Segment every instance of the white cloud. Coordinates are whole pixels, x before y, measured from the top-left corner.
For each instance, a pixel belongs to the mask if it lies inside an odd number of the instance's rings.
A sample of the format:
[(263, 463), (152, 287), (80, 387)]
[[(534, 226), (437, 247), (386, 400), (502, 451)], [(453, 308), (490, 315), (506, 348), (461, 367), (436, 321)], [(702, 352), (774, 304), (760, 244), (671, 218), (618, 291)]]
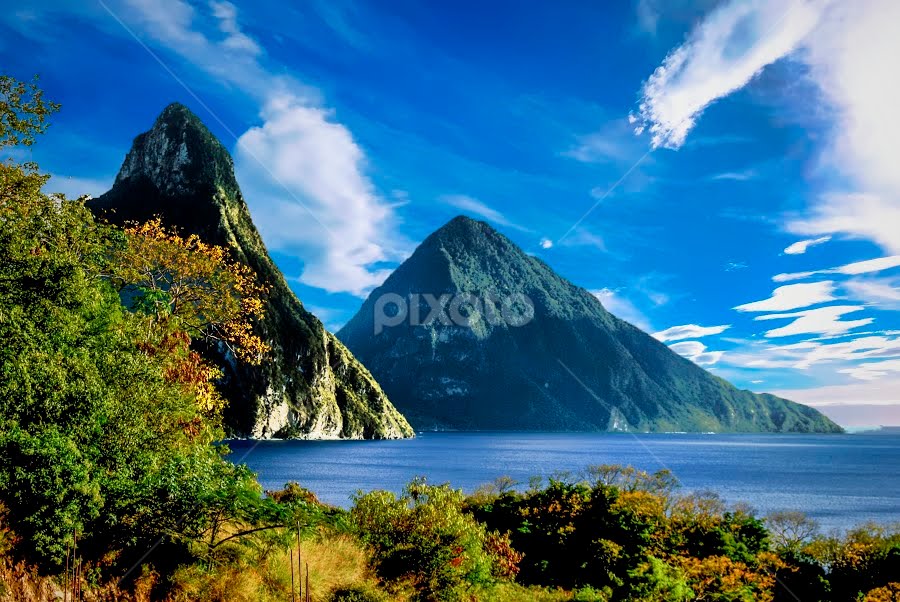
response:
[(807, 370), (818, 364), (838, 364), (846, 366), (862, 360), (880, 358), (900, 357), (900, 338), (891, 338), (890, 334), (874, 336), (860, 336), (866, 333), (859, 333), (855, 339), (834, 343), (826, 343), (819, 340), (809, 340), (787, 345), (776, 345), (754, 341), (743, 343), (741, 351), (729, 353), (729, 363), (738, 366), (752, 368)]
[(773, 292), (771, 297), (767, 299), (737, 306), (733, 309), (743, 312), (783, 311), (801, 308), (820, 303), (831, 301), (835, 299), (833, 293), (835, 288), (833, 280), (820, 282), (789, 285), (776, 288)]
[[(882, 271), (900, 266), (900, 255), (890, 256), (856, 262), (833, 268), (813, 271), (790, 273), (784, 273), (773, 276), (773, 281), (778, 282), (782, 282), (805, 279), (815, 275), (827, 274), (858, 275)], [(900, 224), (899, 220), (896, 224)]]
[(818, 237), (820, 238), (802, 240), (794, 243), (784, 249), (783, 253), (790, 255), (795, 255), (804, 254), (811, 247), (825, 243), (831, 240), (831, 236)]
[(545, 249), (549, 249), (553, 247), (553, 241), (547, 238), (543, 238), (540, 240), (540, 244), (541, 248)]
[(900, 19), (900, 4), (894, 0), (859, 0), (852, 2), (797, 0), (728, 0), (709, 14), (691, 33), (686, 43), (672, 51), (643, 87), (639, 129), (650, 128), (653, 146), (679, 148), (701, 112), (713, 102), (746, 86), (766, 66), (785, 57), (804, 64), (808, 78), (821, 92), (820, 98), (802, 98), (804, 112), (827, 115), (833, 123), (823, 139), (820, 166), (833, 179), (824, 192), (812, 200), (807, 214), (789, 221), (787, 229), (797, 234), (812, 236), (838, 233), (874, 241), (889, 253), (900, 253), (900, 170), (896, 170), (896, 144), (900, 137), (900, 122), (895, 113), (900, 101), (900, 81), (873, 67), (888, 57), (900, 56), (900, 42), (895, 25)]
[(605, 130), (583, 136), (579, 138), (576, 146), (563, 153), (563, 155), (585, 163), (596, 163), (612, 161), (624, 161), (633, 160), (634, 156), (633, 145), (624, 143), (621, 138), (610, 134), (609, 130)]
[(577, 135), (572, 146), (560, 154), (584, 163), (617, 163), (623, 165), (631, 165), (640, 157), (646, 153), (646, 148), (633, 136), (633, 126), (629, 120), (617, 117), (606, 121), (599, 126), (598, 130), (585, 134)]
[(693, 324), (685, 324), (687, 325), (674, 326), (653, 334), (652, 336), (663, 342), (699, 338), (712, 335), (719, 334), (730, 328), (730, 325), (723, 325), (706, 327)]
[(819, 408), (832, 406), (875, 405), (885, 406), (900, 405), (900, 379), (885, 379), (875, 382), (843, 384), (804, 389), (800, 389), (773, 391), (773, 394)]
[(220, 29), (226, 36), (222, 43), (225, 47), (254, 55), (261, 54), (262, 50), (258, 44), (246, 34), (242, 32), (237, 22), (237, 12), (236, 8), (232, 3), (225, 1), (211, 1), (210, 7), (214, 15), (219, 21), (219, 25)]
[(561, 246), (568, 247), (584, 246), (593, 247), (604, 252), (608, 250), (603, 238), (582, 226), (572, 229), (568, 236), (557, 241)]
[[(387, 202), (380, 198), (364, 172), (365, 156), (346, 127), (333, 121), (327, 109), (308, 106), (291, 95), (273, 100), (262, 112), (263, 125), (251, 128), (241, 136), (236, 145), (235, 164), (241, 181), (253, 194), (254, 215), (267, 242), (274, 248), (303, 255), (305, 263), (301, 278), (302, 283), (332, 292), (345, 291), (361, 296), (382, 282), (390, 270), (370, 270), (367, 265), (396, 258), (389, 255), (385, 234), (392, 213)], [(321, 223), (311, 224), (310, 212)]]
[(852, 313), (866, 309), (861, 306), (829, 306), (820, 308), (791, 313), (762, 315), (754, 318), (756, 320), (767, 320), (792, 319), (791, 323), (783, 327), (767, 331), (764, 336), (771, 338), (791, 336), (801, 334), (815, 334), (828, 335), (844, 333), (856, 328), (872, 323), (875, 319), (867, 318), (851, 321), (842, 321), (841, 317), (846, 314)]
[(639, 28), (645, 33), (652, 35), (656, 34), (658, 25), (661, 17), (659, 8), (653, 0), (638, 0), (636, 7), (636, 15)]
[(812, 216), (796, 219), (788, 223), (787, 227), (789, 231), (802, 235), (810, 235), (840, 232), (856, 237), (874, 241), (887, 251), (895, 253), (900, 252), (900, 229), (895, 225), (900, 224), (900, 204), (897, 200), (900, 196), (900, 184), (895, 192), (887, 192), (882, 195), (861, 192), (853, 193), (826, 193), (813, 202)]
[(751, 169), (740, 171), (724, 172), (713, 175), (710, 179), (714, 181), (748, 181), (757, 177), (756, 171)]
[(900, 359), (895, 359), (876, 362), (863, 363), (857, 366), (839, 371), (842, 373), (848, 374), (853, 378), (860, 380), (877, 380), (893, 372), (900, 372)]
[(494, 223), (503, 226), (526, 232), (530, 232), (531, 230), (513, 222), (507, 218), (504, 214), (491, 207), (485, 203), (475, 198), (465, 195), (458, 195), (454, 194), (441, 197), (442, 201), (447, 204), (463, 211), (476, 215)]
[(874, 241), (890, 253), (900, 253), (900, 171), (896, 166), (896, 145), (900, 137), (900, 123), (896, 109), (900, 102), (900, 81), (873, 67), (888, 57), (900, 56), (900, 39), (897, 35), (895, 24), (900, 21), (900, 3), (893, 0), (858, 0), (850, 3), (837, 2), (832, 5), (830, 17), (810, 37), (803, 59), (809, 66), (811, 78), (819, 87), (835, 121), (823, 157), (824, 166), (848, 178), (853, 189), (849, 194), (844, 190), (825, 195), (813, 203), (811, 215), (791, 224), (791, 229), (799, 233), (810, 234), (840, 232)]
[(669, 348), (681, 355), (691, 360), (695, 363), (701, 366), (711, 366), (719, 362), (724, 354), (722, 351), (707, 351), (707, 347), (702, 343), (698, 341), (682, 341), (669, 345)]
[(852, 279), (845, 282), (841, 285), (854, 299), (884, 308), (893, 309), (900, 309), (900, 281), (893, 279), (886, 279), (870, 278), (868, 279)]
[(653, 329), (647, 317), (628, 299), (615, 290), (607, 288), (590, 291), (604, 306), (608, 311), (617, 317), (626, 321), (636, 326), (646, 332), (652, 331)]
[(636, 131), (650, 130), (652, 147), (679, 148), (704, 109), (717, 100), (743, 87), (765, 67), (794, 51), (816, 24), (826, 3), (801, 0), (730, 0), (711, 12), (690, 35), (685, 44), (671, 52), (643, 86), (639, 111), (640, 123)]

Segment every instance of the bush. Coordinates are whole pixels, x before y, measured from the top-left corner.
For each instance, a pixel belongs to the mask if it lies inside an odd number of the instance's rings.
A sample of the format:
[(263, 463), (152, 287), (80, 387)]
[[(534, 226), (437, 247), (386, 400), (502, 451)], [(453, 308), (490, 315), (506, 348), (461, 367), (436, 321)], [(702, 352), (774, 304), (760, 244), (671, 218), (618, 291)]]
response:
[[(517, 557), (508, 555), (510, 550), (504, 541), (488, 534), (485, 526), (463, 511), (464, 498), (461, 492), (446, 485), (430, 486), (419, 479), (409, 484), (400, 498), (389, 492), (377, 491), (355, 497), (351, 518), (360, 536), (373, 552), (375, 568), (381, 577), (389, 581), (410, 580), (414, 586), (420, 600), (457, 600), (462, 598), (467, 588), (491, 583), (499, 572), (510, 572)], [(489, 550), (500, 551), (506, 555), (501, 563)]]

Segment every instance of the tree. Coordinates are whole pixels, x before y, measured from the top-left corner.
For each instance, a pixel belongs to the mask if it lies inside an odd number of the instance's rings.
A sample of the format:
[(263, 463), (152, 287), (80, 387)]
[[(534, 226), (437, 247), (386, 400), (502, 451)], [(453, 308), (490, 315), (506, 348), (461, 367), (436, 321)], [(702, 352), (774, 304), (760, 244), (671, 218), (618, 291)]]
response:
[(109, 261), (109, 275), (133, 310), (142, 312), (151, 318), (151, 325), (165, 335), (179, 330), (193, 337), (224, 345), (237, 356), (252, 363), (258, 363), (269, 348), (252, 330), (253, 321), (260, 318), (264, 310), (262, 297), (268, 290), (257, 282), (254, 272), (247, 266), (232, 259), (224, 248), (206, 244), (196, 234), (184, 238), (174, 231), (164, 227), (158, 218), (145, 223), (132, 225), (125, 230), (125, 241), (114, 248)]
[(420, 480), (413, 480), (399, 497), (383, 490), (356, 496), (350, 516), (359, 534), (372, 550), (379, 575), (388, 581), (411, 580), (417, 591), (417, 600), (462, 600), (468, 588), (489, 583), (497, 576), (514, 574), (519, 557), (511, 550), (507, 539), (497, 534), (489, 534), (486, 528), (463, 510), (463, 494), (447, 485), (431, 486)]
[[(212, 443), (222, 438), (213, 371), (190, 349), (191, 337), (212, 337), (256, 357), (265, 350), (249, 333), (249, 322), (261, 314), (260, 290), (245, 269), (224, 256), (221, 250), (164, 231), (156, 222), (124, 232), (95, 222), (82, 201), (41, 192), (47, 178), (33, 164), (19, 165), (11, 161), (0, 162), (0, 356), (0, 517), (14, 544), (12, 553), (47, 572), (59, 569), (75, 531), (83, 558), (100, 570), (114, 572), (139, 559), (154, 542), (161, 542), (155, 561), (189, 558), (198, 539), (220, 545), (222, 520), (241, 533), (244, 525), (285, 518), (264, 499), (252, 473), (223, 460), (224, 449)], [(3, 77), (0, 81), (0, 147), (31, 143), (46, 127), (45, 117), (57, 106), (44, 101), (39, 90)], [(120, 293), (129, 286), (140, 311), (126, 311)], [(154, 280), (151, 286), (137, 274)], [(171, 285), (156, 285), (168, 277)]]
[(17, 80), (9, 76), (0, 75), (0, 148), (21, 145), (27, 147), (33, 145), (36, 135), (44, 133), (49, 124), (46, 119), (61, 108), (59, 104), (43, 100), (43, 92), (37, 85), (37, 77), (29, 84)]
[(783, 511), (770, 513), (765, 519), (765, 523), (769, 530), (776, 549), (793, 552), (797, 552), (820, 531), (818, 523), (801, 512), (791, 511)]

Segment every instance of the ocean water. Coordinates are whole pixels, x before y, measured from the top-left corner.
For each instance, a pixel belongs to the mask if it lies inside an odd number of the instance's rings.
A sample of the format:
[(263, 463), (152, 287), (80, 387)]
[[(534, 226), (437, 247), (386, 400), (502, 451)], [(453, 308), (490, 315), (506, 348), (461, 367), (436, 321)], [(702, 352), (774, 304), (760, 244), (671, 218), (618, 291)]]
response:
[(900, 523), (900, 435), (854, 434), (841, 435), (601, 434), (480, 432), (472, 433), (422, 433), (410, 441), (229, 441), (232, 461), (249, 465), (266, 489), (281, 488), (287, 481), (296, 481), (317, 494), (323, 501), (348, 508), (353, 493), (359, 490), (385, 489), (399, 492), (412, 477), (423, 476), (431, 483), (447, 482), (468, 492), (500, 476), (509, 476), (525, 485), (532, 475), (548, 477), (565, 470), (575, 474), (594, 464), (627, 464), (650, 472), (667, 468), (678, 478), (682, 491), (714, 491), (728, 502), (747, 502), (761, 515), (778, 510), (801, 510), (819, 521), (824, 531), (843, 530), (865, 522)]

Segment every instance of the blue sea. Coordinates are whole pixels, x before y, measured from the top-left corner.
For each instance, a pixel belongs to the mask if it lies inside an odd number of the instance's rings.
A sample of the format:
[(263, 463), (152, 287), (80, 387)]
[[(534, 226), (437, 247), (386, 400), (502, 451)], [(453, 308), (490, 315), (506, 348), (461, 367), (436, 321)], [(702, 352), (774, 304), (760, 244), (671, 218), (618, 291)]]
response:
[(819, 521), (824, 532), (847, 529), (864, 522), (900, 523), (900, 435), (858, 434), (835, 435), (611, 434), (474, 432), (465, 433), (422, 433), (410, 441), (229, 441), (232, 462), (245, 463), (257, 473), (264, 489), (276, 489), (293, 480), (316, 493), (322, 501), (348, 508), (354, 491), (384, 489), (399, 492), (412, 477), (423, 476), (433, 483), (447, 482), (468, 492), (501, 476), (509, 476), (525, 485), (532, 475), (547, 477), (567, 471), (575, 475), (590, 465), (605, 464), (631, 465), (647, 471), (670, 469), (685, 492), (713, 491), (729, 502), (748, 502), (761, 516), (776, 510), (801, 510)]

